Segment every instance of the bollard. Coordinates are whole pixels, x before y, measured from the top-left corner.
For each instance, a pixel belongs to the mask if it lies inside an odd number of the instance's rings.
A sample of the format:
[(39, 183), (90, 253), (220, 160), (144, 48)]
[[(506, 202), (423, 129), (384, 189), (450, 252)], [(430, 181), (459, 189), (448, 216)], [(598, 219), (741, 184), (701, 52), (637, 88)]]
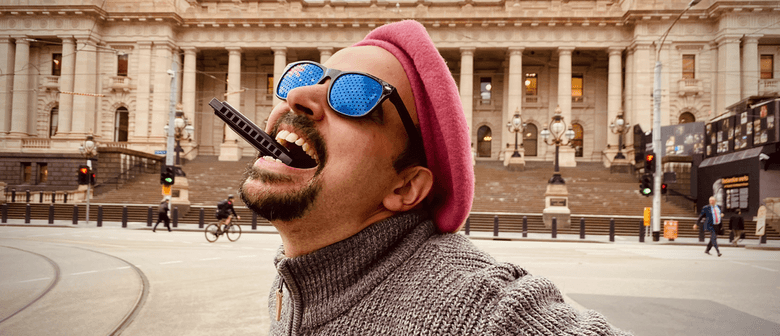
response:
[(499, 228), (499, 219), (497, 215), (494, 215), (494, 221), (493, 236), (497, 237), (498, 236)]
[(583, 218), (581, 218), (580, 223), (580, 239), (585, 239), (585, 219)]
[(251, 228), (252, 230), (256, 230), (257, 228), (257, 214), (254, 212), (252, 212), (252, 224)]
[(25, 213), (25, 224), (29, 224), (30, 222), (30, 215), (31, 207), (29, 203), (26, 204)]
[(102, 227), (103, 217), (103, 206), (101, 205), (98, 206), (97, 223), (97, 227)]
[(48, 216), (48, 224), (54, 224), (54, 204), (50, 204)]
[(610, 219), (609, 238), (610, 242), (614, 242), (615, 238), (615, 223), (614, 218), (612, 218)]
[(729, 237), (729, 242), (733, 242), (735, 238), (734, 235), (734, 231), (732, 230), (730, 230)]
[(73, 214), (72, 223), (73, 225), (77, 225), (78, 223), (78, 214), (79, 210), (78, 209), (78, 205), (76, 205), (74, 204), (73, 210)]
[(522, 227), (522, 237), (526, 238), (527, 236), (528, 231), (527, 228), (527, 216), (523, 216)]
[(766, 234), (765, 234), (760, 237), (759, 244), (766, 244), (767, 241)]
[(31, 194), (30, 195), (30, 190), (28, 190), (30, 189), (26, 190), (26, 198), (25, 202), (28, 203), (30, 202)]
[(2, 203), (2, 223), (7, 223), (7, 221), (8, 205), (4, 203), (3, 205)]
[(68, 193), (66, 192), (64, 192), (63, 197), (63, 203), (67, 203)]
[(149, 206), (148, 208), (147, 221), (147, 227), (151, 227), (152, 226), (153, 214), (153, 210), (152, 206)]
[(13, 189), (11, 191), (11, 202), (14, 203), (16, 198), (16, 191), (17, 190)]
[(42, 191), (40, 191), (39, 198), (39, 203), (43, 203), (44, 197), (44, 192)]
[(204, 226), (204, 216), (205, 212), (204, 208), (200, 208), (199, 215), (199, 228), (201, 228), (201, 230)]
[(704, 225), (699, 225), (699, 242), (704, 242)]
[(173, 218), (172, 217), (173, 226), (174, 228), (178, 227), (178, 208), (179, 207), (175, 206), (172, 212)]
[(52, 191), (51, 196), (51, 202), (54, 203), (55, 203), (56, 197), (56, 192), (54, 191)]
[(643, 220), (638, 224), (640, 224), (639, 237), (639, 242), (645, 242), (645, 228)]
[(465, 235), (470, 235), (470, 217), (471, 216), (467, 217), (465, 225)]
[(126, 228), (127, 226), (127, 219), (128, 221), (127, 214), (127, 206), (123, 206), (122, 215), (122, 228)]
[(558, 218), (554, 217), (552, 219), (552, 238), (557, 238), (557, 219)]

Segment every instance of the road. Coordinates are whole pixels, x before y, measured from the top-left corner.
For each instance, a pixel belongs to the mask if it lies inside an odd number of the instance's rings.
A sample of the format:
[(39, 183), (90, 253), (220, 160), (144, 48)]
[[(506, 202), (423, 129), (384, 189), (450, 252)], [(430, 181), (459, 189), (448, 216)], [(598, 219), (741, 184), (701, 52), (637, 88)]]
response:
[[(281, 241), (277, 234), (246, 233), (234, 244), (222, 237), (215, 243), (207, 243), (202, 232), (167, 232), (117, 228), (0, 227), (0, 335), (107, 335), (117, 331), (125, 335), (267, 335), (269, 320), (267, 298), (275, 271), (271, 262)], [(702, 247), (630, 243), (582, 243), (474, 240), (475, 244), (501, 261), (517, 263), (533, 274), (548, 277), (559, 286), (567, 302), (580, 309), (594, 309), (607, 316), (610, 322), (637, 335), (780, 335), (780, 252), (722, 247), (723, 257), (704, 255)]]

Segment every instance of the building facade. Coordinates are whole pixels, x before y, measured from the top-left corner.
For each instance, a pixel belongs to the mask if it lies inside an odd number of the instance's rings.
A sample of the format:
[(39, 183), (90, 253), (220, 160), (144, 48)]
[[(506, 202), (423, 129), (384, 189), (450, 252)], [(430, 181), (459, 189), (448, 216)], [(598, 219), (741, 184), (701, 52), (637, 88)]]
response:
[[(505, 125), (519, 111), (527, 125), (519, 139), (526, 161), (553, 161), (554, 149), (539, 136), (558, 107), (576, 135), (572, 148), (561, 148), (561, 165), (575, 167), (577, 162), (602, 162), (609, 167), (617, 151), (618, 137), (609, 127), (621, 112), (632, 128), (624, 138), (625, 152), (633, 160), (634, 134), (652, 129), (652, 94), (656, 54), (663, 63), (661, 125), (708, 120), (742, 98), (780, 92), (780, 5), (777, 1), (705, 0), (684, 13), (659, 49), (660, 37), (687, 6), (688, 1), (620, 0), (525, 1), (515, 0), (342, 1), (260, 0), (251, 1), (177, 0), (165, 2), (134, 0), (11, 0), (0, 6), (0, 162), (4, 169), (0, 177), (10, 185), (38, 184), (35, 160), (42, 161), (51, 153), (79, 158), (79, 148), (90, 133), (101, 146), (118, 147), (148, 153), (166, 149), (166, 126), (173, 97), (195, 130), (192, 139), (183, 143), (185, 157), (216, 155), (222, 160), (236, 160), (256, 153), (214, 115), (207, 102), (215, 97), (229, 102), (262, 127), (275, 102), (273, 84), (288, 63), (299, 60), (325, 61), (331, 54), (358, 41), (376, 26), (403, 19), (415, 19), (425, 25), (458, 84), (476, 155), (481, 160), (503, 160), (505, 152), (513, 153), (515, 137)], [(171, 85), (171, 68), (178, 82)], [(48, 171), (60, 169), (49, 164)]]

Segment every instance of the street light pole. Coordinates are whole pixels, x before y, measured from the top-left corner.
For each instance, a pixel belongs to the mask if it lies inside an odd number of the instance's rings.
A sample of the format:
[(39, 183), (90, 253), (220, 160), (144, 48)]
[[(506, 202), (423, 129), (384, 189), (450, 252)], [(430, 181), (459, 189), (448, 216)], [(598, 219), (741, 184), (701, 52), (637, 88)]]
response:
[(653, 190), (655, 190), (653, 197), (652, 223), (653, 237), (654, 242), (660, 240), (661, 191), (663, 172), (662, 162), (663, 150), (661, 140), (661, 78), (662, 64), (660, 60), (660, 56), (663, 44), (670, 31), (680, 18), (690, 9), (702, 0), (691, 0), (687, 7), (682, 11), (662, 36), (659, 44), (656, 50), (656, 60), (654, 70), (654, 80), (653, 101), (654, 105), (653, 114), (653, 150), (656, 157), (656, 165)]

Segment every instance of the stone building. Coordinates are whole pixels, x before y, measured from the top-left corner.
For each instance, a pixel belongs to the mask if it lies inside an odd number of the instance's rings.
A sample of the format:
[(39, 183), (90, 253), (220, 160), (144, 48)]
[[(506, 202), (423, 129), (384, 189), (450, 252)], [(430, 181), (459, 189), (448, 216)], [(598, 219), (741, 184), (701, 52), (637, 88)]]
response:
[[(778, 94), (780, 69), (776, 61), (780, 55), (780, 4), (776, 1), (704, 0), (682, 15), (657, 53), (661, 36), (687, 6), (688, 0), (540, 0), (315, 1), (287, 0), (174, 0), (165, 2), (146, 0), (11, 0), (0, 6), (0, 179), (10, 185), (22, 185), (35, 190), (75, 188), (75, 164), (84, 161), (78, 150), (87, 135), (92, 133), (102, 148), (119, 148), (136, 158), (166, 149), (164, 127), (168, 122), (172, 86), (169, 68), (178, 73), (174, 98), (195, 130), (192, 139), (182, 144), (186, 158), (210, 154), (229, 161), (256, 154), (215, 116), (207, 102), (214, 97), (227, 101), (262, 126), (275, 102), (271, 87), (287, 63), (299, 60), (324, 61), (337, 50), (350, 46), (376, 27), (396, 20), (413, 19), (424, 24), (451, 70), (460, 91), (473, 142), (473, 149), (480, 160), (501, 160), (514, 149), (514, 135), (507, 130), (506, 123), (518, 110), (527, 124), (520, 139), (526, 161), (553, 161), (554, 148), (545, 144), (540, 135), (558, 106), (576, 134), (573, 148), (561, 148), (561, 165), (575, 167), (577, 162), (602, 162), (608, 167), (617, 151), (618, 137), (609, 127), (621, 110), (632, 128), (624, 138), (627, 156), (633, 159), (635, 133), (651, 130), (653, 67), (658, 53), (662, 64), (662, 125), (708, 120), (742, 98), (763, 94)], [(46, 176), (61, 176), (61, 181)]]

